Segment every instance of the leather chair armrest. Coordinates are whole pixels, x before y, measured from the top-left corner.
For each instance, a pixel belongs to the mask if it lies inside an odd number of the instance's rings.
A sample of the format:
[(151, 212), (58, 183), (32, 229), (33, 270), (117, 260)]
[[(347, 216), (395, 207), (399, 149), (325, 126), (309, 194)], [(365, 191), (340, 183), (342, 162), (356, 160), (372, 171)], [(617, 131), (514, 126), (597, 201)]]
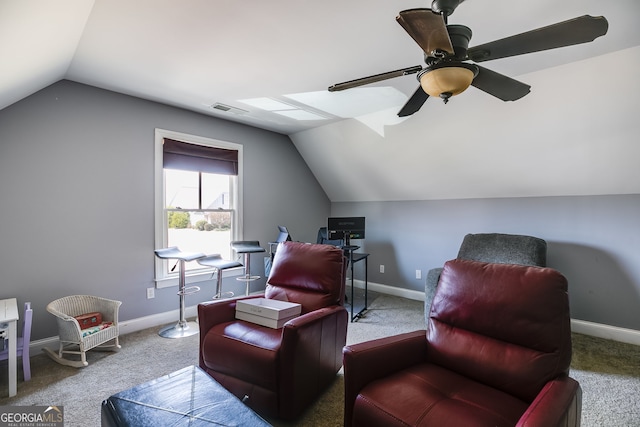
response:
[[(225, 299), (216, 300), (200, 303), (197, 307), (199, 330), (199, 349), (203, 348), (203, 341), (208, 331), (214, 326), (221, 323), (233, 321), (235, 318), (236, 301), (240, 300), (263, 297), (260, 295), (255, 296), (241, 297)], [(199, 351), (199, 363), (202, 368), (204, 365), (201, 351)]]
[(201, 303), (197, 307), (199, 328), (202, 336), (202, 332), (206, 333), (212, 327), (217, 324), (234, 320), (235, 316), (236, 301), (263, 297), (261, 294), (256, 296), (240, 297), (235, 298), (215, 300)]
[(545, 427), (549, 426), (558, 427), (580, 427), (582, 396), (582, 392), (578, 382), (568, 377), (563, 377), (549, 382), (545, 385), (538, 395), (517, 423), (517, 427)]
[(283, 333), (287, 333), (287, 330), (291, 331), (292, 329), (305, 327), (327, 316), (340, 312), (347, 310), (342, 306), (334, 305), (309, 312), (292, 319), (285, 323)]
[(353, 405), (358, 394), (367, 384), (379, 378), (386, 377), (393, 373), (422, 362), (426, 359), (427, 343), (425, 330), (416, 331), (347, 346), (343, 350), (343, 360), (345, 384), (345, 416), (344, 423), (345, 427), (349, 427), (351, 424)]
[(281, 403), (279, 409), (280, 415), (287, 419), (295, 417), (306, 407), (317, 398), (318, 394), (335, 380), (335, 376), (342, 364), (341, 352), (346, 342), (348, 315), (347, 310), (342, 306), (336, 305), (319, 309), (302, 315), (287, 322), (283, 327), (280, 349), (281, 353), (279, 364), (288, 369), (282, 369), (279, 383)]

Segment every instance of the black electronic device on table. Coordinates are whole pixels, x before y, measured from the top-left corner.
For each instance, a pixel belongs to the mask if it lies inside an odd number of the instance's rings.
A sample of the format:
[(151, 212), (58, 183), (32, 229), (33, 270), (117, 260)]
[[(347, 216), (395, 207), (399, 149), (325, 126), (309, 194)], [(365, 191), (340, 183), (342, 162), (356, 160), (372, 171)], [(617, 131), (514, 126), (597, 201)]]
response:
[(329, 217), (327, 225), (327, 234), (329, 240), (344, 240), (344, 246), (351, 246), (350, 239), (365, 239), (365, 217)]

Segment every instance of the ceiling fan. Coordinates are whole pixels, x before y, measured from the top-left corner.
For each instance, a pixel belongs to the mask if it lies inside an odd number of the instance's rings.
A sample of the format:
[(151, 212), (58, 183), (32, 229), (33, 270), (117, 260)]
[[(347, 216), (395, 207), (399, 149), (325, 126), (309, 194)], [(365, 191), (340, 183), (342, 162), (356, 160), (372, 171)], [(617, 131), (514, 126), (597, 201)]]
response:
[(432, 0), (432, 9), (422, 8), (401, 11), (395, 19), (423, 50), (426, 68), (419, 65), (348, 81), (330, 86), (329, 91), (340, 91), (396, 77), (417, 73), (420, 86), (397, 114), (401, 117), (408, 116), (418, 111), (430, 96), (438, 96), (447, 104), (450, 97), (459, 94), (471, 85), (504, 101), (515, 101), (530, 93), (530, 86), (506, 76), (478, 65), (476, 63), (590, 42), (605, 34), (608, 29), (608, 22), (604, 17), (582, 16), (569, 20), (484, 44), (468, 48), (472, 33), (471, 29), (463, 25), (447, 25), (448, 18), (463, 0)]

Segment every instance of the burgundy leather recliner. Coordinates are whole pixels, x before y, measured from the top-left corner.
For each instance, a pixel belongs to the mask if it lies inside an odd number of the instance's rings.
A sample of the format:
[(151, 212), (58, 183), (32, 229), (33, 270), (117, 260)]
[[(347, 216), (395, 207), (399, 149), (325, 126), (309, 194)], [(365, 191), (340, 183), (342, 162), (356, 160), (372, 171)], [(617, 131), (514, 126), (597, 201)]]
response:
[(299, 416), (336, 378), (336, 374), (342, 365), (342, 350), (346, 342), (348, 315), (344, 305), (346, 262), (343, 251), (333, 246), (284, 241), (278, 246), (263, 297), (300, 303), (302, 307), (302, 315), (287, 322), (281, 329), (274, 329), (235, 319), (236, 300), (259, 297), (263, 295), (208, 302), (198, 305), (200, 332), (199, 366), (216, 380), (261, 415), (290, 420)]
[(344, 348), (345, 396), (345, 426), (465, 426), (579, 426), (581, 415), (581, 390), (579, 384), (568, 376), (571, 359), (570, 318), (566, 278), (551, 268), (489, 263), (453, 259), (445, 264), (430, 311), (427, 329), (348, 346)]

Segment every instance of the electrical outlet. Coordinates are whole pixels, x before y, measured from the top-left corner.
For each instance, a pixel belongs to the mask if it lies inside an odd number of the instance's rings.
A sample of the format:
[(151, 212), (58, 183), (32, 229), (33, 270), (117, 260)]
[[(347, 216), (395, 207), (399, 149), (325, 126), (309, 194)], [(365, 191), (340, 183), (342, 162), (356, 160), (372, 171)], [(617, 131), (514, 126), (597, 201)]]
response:
[(155, 289), (154, 287), (150, 287), (148, 288), (147, 289), (147, 299), (151, 299), (155, 298)]
[(422, 276), (421, 271), (422, 270), (417, 269), (416, 272), (416, 279), (421, 279)]
[(379, 269), (380, 273), (384, 273), (385, 269), (385, 266), (381, 264)]

